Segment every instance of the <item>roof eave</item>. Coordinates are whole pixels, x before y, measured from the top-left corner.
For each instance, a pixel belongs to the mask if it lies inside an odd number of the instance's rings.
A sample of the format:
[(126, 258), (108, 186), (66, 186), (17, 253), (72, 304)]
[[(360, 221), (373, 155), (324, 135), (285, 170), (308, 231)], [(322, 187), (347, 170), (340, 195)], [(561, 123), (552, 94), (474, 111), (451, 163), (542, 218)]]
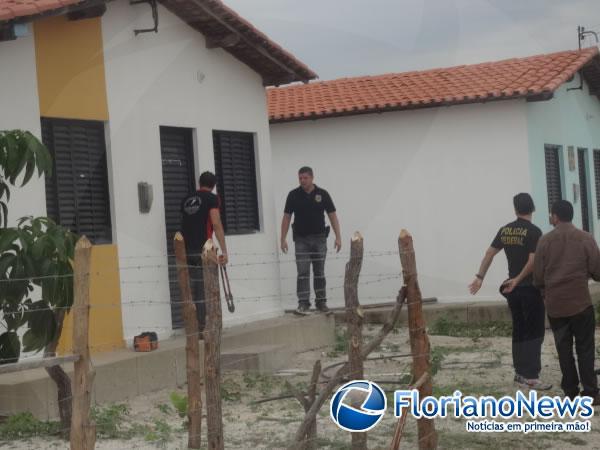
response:
[(529, 102), (546, 101), (552, 99), (554, 93), (551, 91), (544, 91), (540, 93), (530, 93), (506, 96), (502, 96), (471, 99), (463, 99), (452, 101), (448, 101), (424, 103), (416, 103), (409, 105), (397, 105), (373, 108), (355, 109), (322, 114), (307, 114), (287, 117), (269, 118), (269, 124), (275, 124), (304, 121), (314, 121), (323, 119), (371, 114), (379, 114), (391, 112), (420, 110), (425, 109), (441, 107), (447, 107), (463, 105), (481, 104), (500, 101), (524, 99)]

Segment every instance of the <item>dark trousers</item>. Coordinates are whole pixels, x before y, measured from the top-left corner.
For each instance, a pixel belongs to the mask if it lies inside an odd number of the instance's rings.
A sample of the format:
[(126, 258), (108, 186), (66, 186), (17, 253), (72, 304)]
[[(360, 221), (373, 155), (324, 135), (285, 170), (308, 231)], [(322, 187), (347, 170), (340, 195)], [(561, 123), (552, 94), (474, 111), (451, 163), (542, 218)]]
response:
[(206, 319), (206, 308), (204, 286), (202, 262), (201, 257), (197, 256), (188, 257), (188, 266), (192, 296), (192, 299), (196, 308), (196, 314), (200, 331), (204, 330)]
[(327, 249), (327, 240), (325, 235), (312, 235), (310, 236), (296, 236), (294, 240), (295, 244), (295, 253), (297, 269), (297, 293), (299, 305), (310, 306), (310, 270), (311, 264), (313, 269), (313, 283), (315, 294), (315, 301), (316, 305), (321, 305), (326, 303), (326, 281), (324, 272)]
[(503, 294), (507, 299), (509, 308), (511, 312), (513, 328), (512, 333), (512, 353), (514, 369), (517, 374), (529, 379), (538, 378), (541, 370), (541, 350), (545, 333), (545, 308), (540, 292), (532, 286), (518, 286), (510, 294)]
[[(598, 394), (598, 386), (597, 377), (594, 371), (595, 347), (595, 319), (593, 306), (589, 306), (587, 309), (573, 316), (557, 318), (548, 317), (554, 336), (555, 343), (558, 354), (562, 377), (561, 386), (566, 396), (574, 397), (579, 394), (579, 384), (581, 380), (583, 395), (594, 397)], [(578, 373), (574, 358), (573, 344), (575, 344), (577, 359)]]

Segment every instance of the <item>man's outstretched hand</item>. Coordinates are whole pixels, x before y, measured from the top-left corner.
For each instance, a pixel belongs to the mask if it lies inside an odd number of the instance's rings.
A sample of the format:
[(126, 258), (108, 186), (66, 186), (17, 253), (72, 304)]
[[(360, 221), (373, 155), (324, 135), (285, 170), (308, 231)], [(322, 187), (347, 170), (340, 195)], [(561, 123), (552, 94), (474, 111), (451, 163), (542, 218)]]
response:
[(478, 278), (475, 278), (471, 284), (470, 283), (468, 287), (471, 294), (471, 295), (475, 295), (480, 289), (482, 285), (482, 280)]

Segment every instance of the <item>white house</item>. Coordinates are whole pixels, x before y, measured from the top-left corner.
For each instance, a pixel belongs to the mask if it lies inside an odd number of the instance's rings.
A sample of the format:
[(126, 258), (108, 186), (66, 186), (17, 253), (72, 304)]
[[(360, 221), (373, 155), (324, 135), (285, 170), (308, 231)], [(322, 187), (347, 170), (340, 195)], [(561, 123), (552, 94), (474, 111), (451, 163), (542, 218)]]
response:
[[(93, 305), (104, 303), (105, 308), (92, 308), (92, 345), (116, 344), (144, 330), (156, 330), (163, 338), (181, 325), (179, 296), (173, 263), (171, 241), (179, 225), (179, 201), (195, 186), (198, 175), (205, 170), (217, 170), (230, 256), (230, 277), (235, 280), (236, 314), (224, 314), (225, 325), (272, 317), (282, 313), (277, 255), (270, 139), (264, 87), (316, 78), (311, 70), (218, 0), (166, 0), (158, 2), (43, 0), (24, 3), (0, 0), (0, 129), (26, 129), (41, 137), (54, 155), (56, 174), (14, 191), (10, 204), (10, 224), (23, 215), (48, 215), (78, 233), (88, 235), (96, 245), (92, 271), (101, 278), (94, 282)], [(139, 191), (151, 204), (139, 200)]]
[[(470, 299), (467, 287), (477, 271), (484, 252), (500, 226), (513, 219), (512, 197), (519, 192), (531, 192), (537, 208), (533, 221), (545, 231), (549, 231), (548, 212), (550, 202), (563, 197), (575, 203), (576, 223), (600, 238), (600, 55), (595, 48), (442, 69), (342, 79), (268, 89), (277, 213), (282, 214), (286, 192), (295, 187), (298, 168), (307, 164), (315, 169), (316, 183), (329, 191), (337, 207), (347, 249), (352, 231), (359, 230), (364, 236), (366, 255), (361, 282), (377, 281), (361, 286), (359, 296), (364, 303), (393, 298), (398, 288), (398, 279), (384, 279), (399, 273), (399, 256), (384, 253), (395, 249), (400, 228), (407, 228), (414, 236), (420, 282), (424, 295), (446, 300)], [(344, 258), (332, 259), (327, 266), (331, 304), (341, 304)], [(498, 298), (498, 286), (508, 273), (502, 254), (493, 266), (478, 298)], [(283, 290), (293, 290), (293, 266), (282, 263)]]

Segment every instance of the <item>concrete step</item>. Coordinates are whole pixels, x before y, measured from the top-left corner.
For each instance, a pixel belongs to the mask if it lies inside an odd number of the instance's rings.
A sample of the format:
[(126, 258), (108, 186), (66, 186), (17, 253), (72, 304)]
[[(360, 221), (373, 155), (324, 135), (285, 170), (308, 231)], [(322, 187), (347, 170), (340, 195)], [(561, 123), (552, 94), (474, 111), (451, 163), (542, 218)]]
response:
[[(505, 299), (501, 299), (489, 301), (459, 302), (446, 302), (442, 303), (424, 300), (423, 312), (426, 323), (431, 324), (442, 317), (468, 323), (478, 323), (492, 321), (511, 321), (511, 314)], [(365, 323), (381, 324), (387, 321), (395, 303), (387, 303), (379, 307), (368, 305), (363, 310)], [(596, 305), (600, 304), (600, 283), (591, 282), (589, 286), (592, 303)], [(333, 310), (336, 324), (345, 323), (345, 310)], [(407, 322), (408, 312), (405, 304), (401, 313), (400, 324), (404, 326)]]
[[(439, 318), (444, 317), (462, 322), (507, 321), (511, 320), (510, 312), (505, 301), (483, 301), (481, 302), (434, 303), (426, 304), (423, 305), (423, 312), (426, 323), (430, 324), (434, 322)], [(392, 306), (383, 306), (381, 307), (373, 307), (363, 310), (365, 323), (381, 324), (386, 322), (389, 318), (393, 308)], [(402, 309), (400, 320), (400, 324), (403, 325), (407, 323), (408, 311), (406, 305)], [(345, 320), (345, 312), (334, 312), (336, 323), (343, 323)]]
[[(221, 349), (223, 370), (246, 370), (254, 372), (271, 373), (285, 367), (296, 353), (334, 344), (335, 324), (333, 317), (314, 315), (305, 317), (285, 316), (233, 327), (223, 330)], [(93, 355), (92, 359), (96, 374), (93, 390), (93, 402), (100, 404), (119, 402), (157, 390), (184, 386), (186, 381), (185, 338), (181, 336), (159, 342), (158, 350), (146, 353), (137, 352), (127, 349)], [(0, 416), (29, 411), (40, 420), (58, 419), (57, 394), (55, 384), (48, 376), (44, 369), (34, 369), (0, 376)], [(62, 367), (70, 376), (73, 372), (73, 364), (66, 364)], [(200, 345), (200, 363), (203, 371), (203, 345)]]
[(246, 372), (273, 373), (289, 365), (292, 359), (292, 354), (289, 350), (289, 347), (284, 345), (251, 345), (233, 349), (221, 353), (221, 370), (241, 370)]

